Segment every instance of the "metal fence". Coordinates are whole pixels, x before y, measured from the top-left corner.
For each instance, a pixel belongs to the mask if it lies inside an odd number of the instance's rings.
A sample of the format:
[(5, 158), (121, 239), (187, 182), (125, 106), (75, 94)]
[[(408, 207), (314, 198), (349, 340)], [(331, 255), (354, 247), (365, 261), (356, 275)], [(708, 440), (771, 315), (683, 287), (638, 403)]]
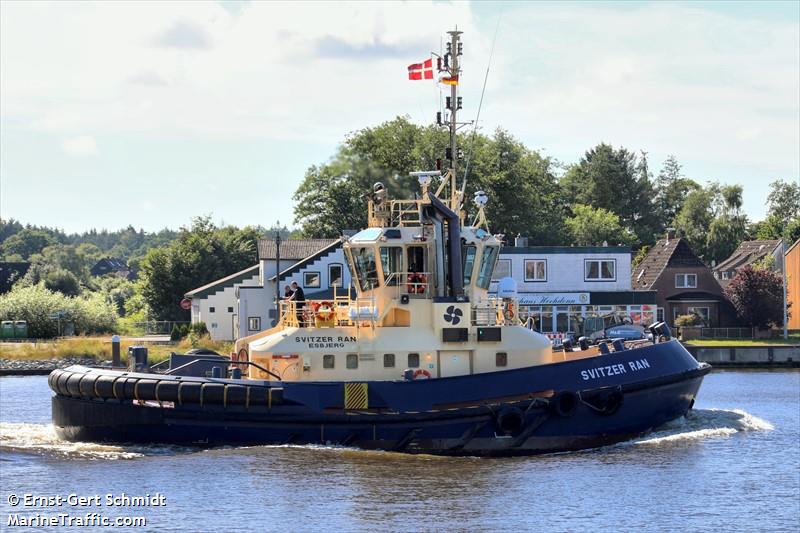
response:
[(176, 325), (180, 327), (185, 324), (190, 324), (190, 322), (182, 321), (148, 321), (146, 322), (139, 322), (134, 324), (135, 333), (142, 335), (170, 335), (174, 326)]
[(729, 328), (702, 328), (701, 331), (700, 338), (707, 339), (750, 339), (754, 338), (754, 332), (753, 328), (739, 327), (733, 327)]

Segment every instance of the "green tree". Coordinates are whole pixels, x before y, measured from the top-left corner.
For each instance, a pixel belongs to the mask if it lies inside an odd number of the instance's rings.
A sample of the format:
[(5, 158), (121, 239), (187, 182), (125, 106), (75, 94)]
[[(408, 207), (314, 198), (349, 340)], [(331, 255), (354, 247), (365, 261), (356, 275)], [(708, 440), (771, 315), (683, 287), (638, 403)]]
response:
[(654, 202), (656, 211), (661, 222), (667, 227), (674, 227), (676, 218), (682, 209), (688, 194), (701, 188), (699, 184), (694, 181), (683, 176), (680, 165), (675, 156), (669, 155), (663, 164), (654, 184), (655, 192)]
[(637, 244), (652, 244), (659, 229), (659, 225), (653, 204), (653, 189), (646, 163), (646, 153), (640, 159), (633, 153), (624, 148), (615, 149), (608, 144), (601, 144), (586, 152), (580, 162), (570, 167), (560, 183), (571, 202), (608, 210), (619, 216), (621, 225), (637, 236)]
[[(382, 182), (392, 198), (409, 199), (419, 192), (417, 180), (409, 175), (410, 171), (435, 169), (437, 158), (444, 159), (444, 149), (447, 144), (447, 133), (433, 126), (423, 127), (412, 124), (403, 116), (371, 128), (367, 128), (350, 135), (328, 163), (310, 167), (295, 194), (295, 219), (305, 236), (336, 237), (345, 229), (360, 229), (367, 225), (367, 199), (375, 182)], [(476, 190), (484, 190), (490, 198), (487, 214), (492, 231), (509, 235), (522, 234), (541, 244), (553, 244), (559, 242), (562, 230), (563, 208), (551, 161), (526, 148), (505, 131), (497, 130), (492, 138), (479, 134), (474, 137), (461, 137), (459, 141), (465, 156), (461, 161), (460, 181), (465, 176), (467, 154), (470, 161), (465, 194), (467, 211), (473, 208), (468, 201)]]
[(741, 211), (743, 188), (737, 185), (719, 187), (714, 201), (717, 205), (717, 215), (712, 221), (708, 229), (706, 240), (706, 260), (720, 262), (730, 256), (740, 243), (747, 238), (747, 216)]
[(573, 215), (565, 221), (571, 240), (574, 244), (582, 246), (601, 245), (605, 242), (612, 245), (621, 244), (628, 245), (636, 238), (620, 225), (619, 217), (614, 213), (602, 208), (594, 208), (590, 206), (578, 204), (572, 207)]
[(151, 249), (141, 263), (141, 293), (154, 317), (163, 320), (187, 320), (189, 312), (181, 309), (179, 303), (187, 291), (253, 265), (256, 261), (256, 243), (260, 235), (252, 228), (216, 227), (208, 217), (194, 218), (191, 228), (182, 228), (177, 239), (167, 246)]
[(759, 239), (783, 239), (790, 244), (800, 237), (800, 183), (791, 183), (781, 180), (776, 180), (769, 185), (771, 189), (767, 201), (767, 215), (764, 220), (754, 225), (753, 232)]
[(780, 275), (767, 269), (756, 269), (748, 265), (738, 271), (725, 290), (726, 295), (736, 310), (738, 316), (749, 326), (761, 329), (783, 323), (783, 290), (782, 279)]
[(5, 240), (0, 247), (3, 256), (19, 255), (23, 260), (28, 260), (33, 254), (40, 253), (45, 247), (56, 244), (57, 240), (51, 235), (45, 231), (39, 229), (25, 228), (14, 234)]

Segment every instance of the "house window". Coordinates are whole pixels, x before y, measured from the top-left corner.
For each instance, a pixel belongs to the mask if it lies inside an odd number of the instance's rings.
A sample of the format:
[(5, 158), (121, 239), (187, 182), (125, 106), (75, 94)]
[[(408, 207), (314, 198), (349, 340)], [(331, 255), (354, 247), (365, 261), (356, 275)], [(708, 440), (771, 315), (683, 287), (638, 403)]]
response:
[(612, 259), (602, 259), (600, 260), (584, 260), (585, 270), (585, 281), (616, 281), (616, 260)]
[(330, 264), (329, 267), (329, 286), (343, 287), (342, 264)]
[(357, 369), (358, 367), (358, 355), (356, 354), (347, 354), (346, 359), (346, 368), (351, 369)]
[(215, 306), (214, 308), (213, 306), (209, 308), (209, 312), (212, 313), (216, 312), (215, 311)]
[(511, 276), (511, 259), (499, 259), (492, 275), (492, 281), (498, 281), (503, 278)]
[(507, 365), (507, 353), (505, 352), (497, 352), (496, 355), (496, 366), (499, 367), (506, 367)]
[(708, 326), (710, 323), (710, 311), (709, 307), (688, 307), (687, 310), (689, 314), (694, 314), (698, 316), (702, 319), (703, 325)]
[(394, 368), (395, 366), (395, 354), (391, 353), (386, 353), (388, 354), (384, 354), (383, 360), (383, 364), (384, 368)]
[(228, 308), (227, 306), (227, 311), (228, 313), (232, 313), (234, 312), (234, 308), (229, 306)]
[(531, 260), (525, 260), (525, 282), (540, 282), (547, 281), (546, 264), (546, 260), (535, 259)]
[(664, 320), (664, 308), (662, 307), (658, 307), (657, 310), (657, 321), (659, 322), (663, 322)]
[(408, 356), (408, 367), (411, 368), (418, 368), (420, 363), (420, 358), (419, 353), (409, 353)]
[(721, 274), (723, 280), (728, 280), (730, 276), (730, 273), (727, 271), (723, 271)]
[(249, 317), (248, 320), (248, 330), (251, 331), (260, 331), (261, 329), (261, 318), (259, 317)]
[(326, 369), (333, 369), (335, 365), (335, 356), (332, 354), (327, 354), (323, 356), (323, 368)]
[(697, 288), (697, 274), (675, 274), (675, 288)]
[(319, 288), (321, 285), (320, 277), (320, 272), (313, 271), (309, 271), (304, 273), (303, 278), (303, 283), (304, 287), (309, 288)]

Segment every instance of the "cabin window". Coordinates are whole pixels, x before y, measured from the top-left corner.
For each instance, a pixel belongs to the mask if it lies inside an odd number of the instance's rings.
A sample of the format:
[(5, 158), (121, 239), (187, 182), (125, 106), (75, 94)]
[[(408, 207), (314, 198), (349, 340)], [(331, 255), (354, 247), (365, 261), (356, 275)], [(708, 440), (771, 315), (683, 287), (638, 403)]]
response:
[(349, 369), (357, 369), (358, 367), (358, 355), (356, 354), (347, 354), (346, 361), (346, 368)]
[(546, 269), (547, 261), (544, 259), (533, 259), (529, 260), (525, 260), (525, 282), (542, 282), (547, 281), (547, 274)]
[(511, 277), (511, 259), (498, 259), (495, 268), (491, 277), (492, 281), (498, 281), (506, 277)]
[(259, 317), (249, 317), (248, 320), (248, 330), (251, 331), (260, 331), (261, 329), (261, 318)]
[(232, 313), (234, 312), (234, 308), (232, 307), (228, 307), (227, 310), (228, 313)]
[(352, 248), (353, 258), (361, 290), (364, 291), (370, 290), (378, 285), (378, 277), (374, 251), (372, 247), (365, 247), (361, 248)]
[(499, 367), (507, 367), (508, 357), (506, 352), (497, 352), (496, 355), (496, 366)]
[(331, 287), (335, 286), (338, 287), (343, 287), (342, 264), (330, 264), (329, 267), (329, 281), (328, 285)]
[(604, 259), (602, 260), (584, 260), (585, 270), (585, 281), (616, 281), (616, 260), (612, 259)]
[(385, 285), (390, 286), (394, 286), (398, 285), (398, 280), (399, 276), (402, 271), (402, 248), (398, 247), (381, 247), (380, 250), (381, 263), (383, 271)]
[(335, 356), (332, 354), (327, 354), (323, 355), (323, 368), (326, 369), (333, 369), (335, 365)]
[(408, 367), (411, 368), (418, 368), (420, 364), (420, 358), (419, 353), (409, 353), (408, 356)]
[(477, 248), (471, 245), (464, 247), (463, 255), (463, 269), (464, 273), (463, 278), (463, 284), (466, 288), (472, 281), (475, 259)]
[(425, 266), (424, 247), (422, 246), (409, 246), (407, 249), (407, 271), (410, 273), (424, 273), (426, 268)]
[(214, 313), (215, 311), (215, 307), (211, 306), (213, 307), (209, 307), (209, 311), (210, 313)]
[(492, 278), (492, 274), (499, 250), (499, 246), (489, 246), (484, 249), (481, 261), (476, 284), (480, 288), (486, 289), (488, 288)]
[(675, 288), (697, 288), (697, 274), (675, 274)]
[(395, 366), (395, 354), (391, 353), (386, 353), (388, 354), (384, 354), (383, 363), (384, 368), (394, 368)]
[(304, 273), (303, 278), (303, 283), (304, 287), (309, 288), (320, 288), (321, 284), (320, 276), (320, 272), (316, 271), (310, 271)]

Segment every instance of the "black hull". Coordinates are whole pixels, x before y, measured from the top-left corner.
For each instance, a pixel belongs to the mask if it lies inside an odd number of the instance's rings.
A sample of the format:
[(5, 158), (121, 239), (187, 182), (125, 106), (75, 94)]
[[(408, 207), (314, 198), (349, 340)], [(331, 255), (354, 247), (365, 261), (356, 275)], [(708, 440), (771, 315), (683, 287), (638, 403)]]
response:
[(676, 374), (617, 385), (557, 394), (549, 398), (533, 397), (514, 401), (414, 412), (355, 412), (333, 409), (314, 412), (289, 402), (267, 406), (247, 406), (184, 404), (164, 408), (153, 402), (146, 406), (135, 400), (74, 397), (58, 394), (52, 398), (53, 422), (60, 438), (73, 441), (132, 443), (162, 443), (199, 446), (237, 445), (340, 445), (364, 449), (444, 455), (501, 456), (526, 455), (578, 450), (608, 445), (637, 437), (686, 414), (693, 404), (704, 376), (711, 367), (696, 364)]

